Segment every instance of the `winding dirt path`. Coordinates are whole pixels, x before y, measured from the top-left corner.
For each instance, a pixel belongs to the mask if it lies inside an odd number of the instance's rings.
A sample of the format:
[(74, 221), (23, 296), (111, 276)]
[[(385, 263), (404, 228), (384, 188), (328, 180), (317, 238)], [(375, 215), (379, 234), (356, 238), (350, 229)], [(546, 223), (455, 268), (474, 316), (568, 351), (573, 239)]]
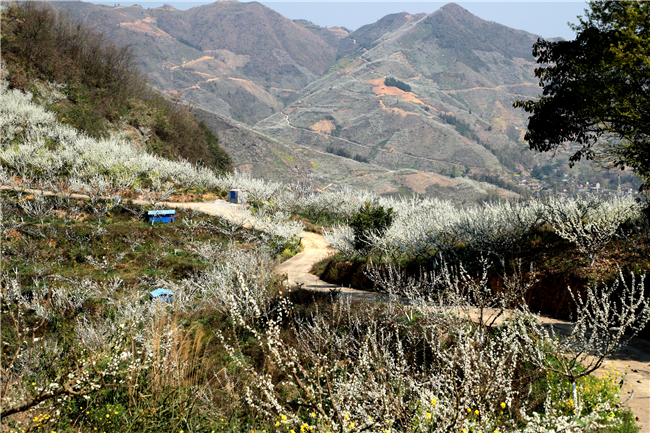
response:
[(303, 288), (308, 290), (328, 293), (331, 290), (336, 289), (340, 290), (341, 294), (350, 297), (355, 300), (364, 301), (374, 301), (380, 298), (379, 294), (341, 287), (325, 282), (315, 275), (310, 273), (311, 268), (317, 263), (336, 252), (337, 251), (327, 244), (323, 236), (315, 233), (303, 231), (301, 234), (303, 251), (278, 266), (276, 273), (287, 276), (289, 286), (302, 285)]
[[(619, 376), (628, 371), (623, 389), (621, 393), (621, 401), (626, 401), (632, 392), (632, 397), (625, 405), (633, 410), (640, 433), (650, 433), (650, 342), (635, 337), (628, 346), (608, 357), (603, 366), (596, 373), (597, 377), (618, 372)], [(366, 301), (374, 301), (384, 298), (380, 295), (348, 288), (340, 288), (324, 281), (309, 272), (312, 266), (337, 251), (326, 243), (322, 235), (309, 232), (303, 232), (303, 251), (280, 265), (277, 269), (277, 273), (288, 276), (288, 283), (292, 286), (302, 284), (304, 289), (322, 292), (328, 292), (333, 289), (339, 289), (343, 295), (348, 296), (355, 300)], [(569, 332), (571, 323), (546, 317), (539, 316), (540, 323), (551, 325), (560, 332)]]

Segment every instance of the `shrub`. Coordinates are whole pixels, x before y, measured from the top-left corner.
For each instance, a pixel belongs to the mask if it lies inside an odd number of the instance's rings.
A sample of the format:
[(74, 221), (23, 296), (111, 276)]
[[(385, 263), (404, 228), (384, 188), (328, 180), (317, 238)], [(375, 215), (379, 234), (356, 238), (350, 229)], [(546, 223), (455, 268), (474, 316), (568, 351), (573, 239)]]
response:
[(181, 43), (195, 49), (199, 51), (203, 51), (203, 49), (197, 44), (195, 44), (181, 37), (178, 37), (177, 40)]
[(455, 127), (456, 131), (463, 136), (464, 136), (477, 142), (481, 142), (479, 138), (476, 134), (471, 128), (470, 125), (464, 122), (453, 115), (440, 114), (440, 118), (442, 121)]
[(365, 202), (364, 206), (353, 216), (350, 225), (354, 234), (354, 248), (361, 251), (368, 250), (371, 245), (370, 236), (373, 234), (380, 236), (389, 228), (392, 223), (393, 217), (393, 208), (386, 209), (379, 205), (373, 205), (369, 202)]

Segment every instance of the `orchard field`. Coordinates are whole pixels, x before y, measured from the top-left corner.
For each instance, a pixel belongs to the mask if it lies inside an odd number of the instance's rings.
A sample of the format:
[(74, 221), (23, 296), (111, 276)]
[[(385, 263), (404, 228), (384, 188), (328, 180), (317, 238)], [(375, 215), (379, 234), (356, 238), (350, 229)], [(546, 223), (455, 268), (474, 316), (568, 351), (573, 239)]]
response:
[[(650, 316), (646, 291), (648, 223), (643, 204), (626, 197), (496, 203), (461, 210), (444, 201), (383, 198), (350, 189), (321, 194), (302, 184), (285, 185), (260, 181), (244, 175), (218, 173), (204, 166), (161, 158), (133, 145), (119, 129), (102, 138), (91, 137), (58, 119), (46, 106), (66, 97), (64, 87), (43, 81), (30, 92), (12, 89), (3, 78), (2, 89), (2, 256), (2, 431), (169, 431), (462, 432), (635, 431), (633, 415), (622, 404), (621, 376), (597, 377), (592, 374), (607, 355), (617, 350), (645, 326)], [(297, 253), (303, 227), (321, 231), (341, 255), (333, 260), (357, 262), (370, 289), (389, 295), (386, 302), (360, 304), (333, 293), (327, 296), (287, 287), (274, 271), (277, 263)], [(561, 336), (539, 324), (528, 302), (539, 272), (555, 265), (529, 252), (543, 252), (546, 244), (561, 245), (589, 281), (578, 289), (564, 288), (571, 302), (572, 332)], [(147, 210), (160, 209), (165, 201), (193, 196), (213, 201), (232, 188), (248, 189), (251, 206), (226, 219), (178, 209), (174, 224), (151, 224), (144, 219)], [(150, 301), (149, 292), (162, 287), (175, 293), (171, 302)], [(631, 259), (609, 264), (612, 246)]]

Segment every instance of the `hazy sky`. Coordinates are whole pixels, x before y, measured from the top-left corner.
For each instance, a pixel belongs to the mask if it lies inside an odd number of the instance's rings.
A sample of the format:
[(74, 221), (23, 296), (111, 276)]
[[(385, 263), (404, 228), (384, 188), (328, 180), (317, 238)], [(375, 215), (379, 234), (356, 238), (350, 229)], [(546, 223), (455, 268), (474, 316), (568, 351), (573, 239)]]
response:
[[(294, 0), (290, 1), (258, 0), (263, 4), (290, 19), (303, 18), (323, 27), (342, 26), (354, 31), (365, 24), (371, 24), (386, 15), (401, 12), (417, 13), (421, 12), (430, 13), (449, 2), (411, 1), (396, 2), (392, 1), (315, 1)], [(458, 1), (457, 3), (479, 17), (546, 37), (561, 37), (573, 40), (574, 34), (566, 23), (577, 23), (577, 15), (582, 15), (588, 4), (583, 0), (558, 2), (550, 1)], [(119, 4), (123, 6), (138, 4), (144, 7), (158, 7), (168, 3), (178, 9), (187, 9), (204, 4), (211, 3), (211, 1), (143, 1), (99, 0), (92, 2), (110, 5)]]

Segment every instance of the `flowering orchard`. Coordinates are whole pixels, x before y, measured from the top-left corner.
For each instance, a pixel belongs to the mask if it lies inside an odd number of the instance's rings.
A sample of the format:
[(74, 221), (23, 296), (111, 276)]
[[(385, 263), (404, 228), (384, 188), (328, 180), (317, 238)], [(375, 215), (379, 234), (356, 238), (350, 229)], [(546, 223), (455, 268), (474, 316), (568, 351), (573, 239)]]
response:
[[(370, 233), (368, 241), (374, 249), (395, 261), (407, 259), (462, 259), (461, 251), (492, 257), (504, 267), (506, 258), (517, 252), (521, 244), (542, 225), (548, 224), (557, 235), (575, 245), (580, 252), (588, 256), (592, 265), (600, 252), (614, 239), (628, 237), (630, 232), (647, 231), (648, 222), (642, 211), (642, 205), (631, 196), (618, 196), (608, 199), (589, 196), (571, 200), (562, 201), (554, 198), (494, 204), (488, 204), (482, 207), (457, 209), (448, 202), (426, 199), (418, 201), (412, 200), (376, 201), (395, 210), (395, 216), (389, 229), (381, 235)], [(362, 253), (355, 250), (352, 230), (344, 224), (332, 226), (326, 234), (328, 242), (337, 249), (349, 255)]]
[[(533, 201), (457, 209), (447, 202), (433, 199), (389, 199), (344, 187), (322, 194), (301, 183), (287, 186), (235, 173), (222, 176), (186, 162), (165, 160), (138, 149), (118, 132), (103, 140), (89, 138), (54, 118), (45, 105), (63, 96), (60, 85), (42, 84), (31, 94), (9, 89), (2, 81), (1, 181), (15, 189), (3, 191), (1, 293), (3, 355), (0, 361), (3, 431), (127, 431), (408, 432), (570, 432), (631, 430), (630, 414), (621, 406), (620, 381), (590, 375), (607, 356), (625, 344), (650, 318), (644, 277), (629, 278), (621, 272), (611, 285), (595, 284), (583, 293), (571, 292), (576, 305), (575, 325), (566, 336), (541, 325), (523, 300), (535, 281), (535, 271), (507, 271), (507, 258), (544, 223), (594, 261), (612, 238), (630, 239), (647, 227), (639, 204), (629, 198)], [(287, 290), (275, 275), (276, 257), (288, 248), (295, 248), (302, 225), (291, 219), (295, 214), (330, 224), (327, 239), (344, 254), (368, 256), (368, 277), (386, 297), (383, 302), (360, 304), (347, 298)], [(182, 210), (170, 225), (153, 225), (140, 220), (145, 212), (184, 187), (218, 191), (235, 187), (249, 190), (254, 213), (240, 212), (228, 221)], [(361, 208), (390, 210), (380, 233), (367, 229), (355, 231), (348, 226)], [(435, 260), (434, 270), (407, 276), (398, 265), (403, 259)], [(174, 293), (170, 302), (149, 300), (149, 291), (162, 287)], [(149, 206), (138, 206), (121, 199), (127, 189), (147, 198)], [(489, 284), (489, 272), (496, 267), (503, 274), (498, 291)], [(52, 197), (26, 189), (35, 187), (57, 192)], [(468, 255), (481, 258), (463, 267)], [(373, 267), (374, 252), (384, 261)], [(71, 193), (82, 192), (89, 198), (80, 199)]]
[[(495, 296), (484, 277), (477, 279), (463, 268), (444, 265), (436, 272), (408, 284), (391, 274), (374, 273), (371, 277), (390, 295), (401, 295), (409, 300), (406, 304), (391, 296), (385, 304), (357, 305), (344, 298), (325, 308), (320, 307), (307, 316), (284, 297), (272, 317), (264, 319), (264, 328), (245, 326), (258, 339), (267, 354), (268, 370), (260, 371), (246, 361), (237, 342), (222, 337), (229, 353), (255, 380), (244, 389), (247, 403), (275, 421), (282, 432), (301, 426), (308, 430), (349, 432), (356, 431), (505, 431), (547, 432), (552, 431), (595, 431), (622, 424), (618, 387), (611, 396), (596, 396), (587, 390), (594, 379), (588, 375), (600, 364), (605, 356), (622, 347), (628, 340), (650, 317), (650, 306), (643, 296), (643, 280), (626, 286), (623, 305), (615, 308), (611, 288), (594, 289), (583, 301), (573, 331), (562, 338), (540, 325), (521, 297), (531, 285), (531, 281), (513, 276)], [(436, 286), (440, 295), (433, 301), (429, 295), (431, 286)], [(286, 339), (287, 325), (293, 338)]]

